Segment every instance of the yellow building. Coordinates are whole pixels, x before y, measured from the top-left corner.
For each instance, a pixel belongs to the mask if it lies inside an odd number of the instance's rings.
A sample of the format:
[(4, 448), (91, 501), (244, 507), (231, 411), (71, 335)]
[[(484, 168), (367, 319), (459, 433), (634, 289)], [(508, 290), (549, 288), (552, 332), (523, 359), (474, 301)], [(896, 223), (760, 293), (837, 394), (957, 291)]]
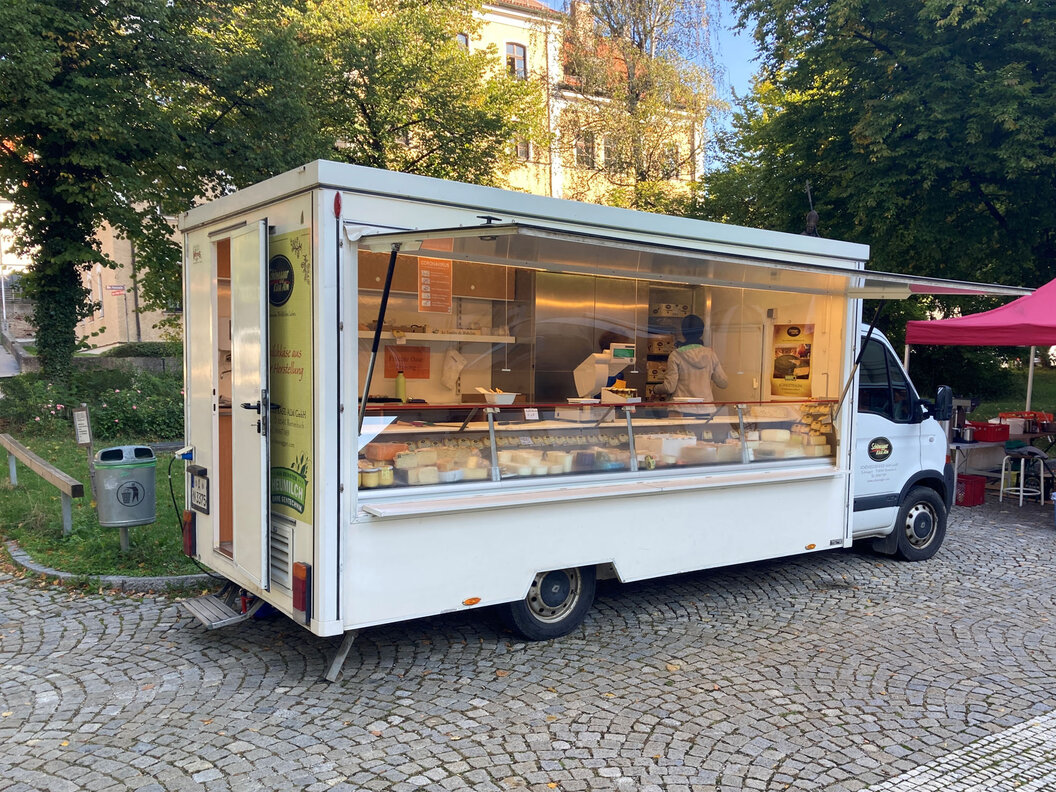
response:
[(179, 328), (162, 326), (161, 321), (179, 316), (176, 305), (173, 312), (141, 311), (140, 296), (133, 274), (135, 270), (135, 249), (129, 241), (118, 236), (113, 228), (106, 224), (97, 234), (102, 252), (110, 257), (119, 266), (112, 268), (95, 264), (89, 271), (82, 273), (82, 279), (91, 299), (98, 304), (93, 314), (80, 322), (77, 327), (78, 337), (86, 341), (93, 347), (104, 348), (123, 343), (143, 341), (163, 341), (180, 334)]
[[(614, 146), (602, 134), (581, 128), (575, 136), (567, 132), (574, 124), (561, 124), (562, 113), (583, 106), (583, 97), (571, 89), (564, 69), (563, 36), (569, 20), (565, 14), (553, 10), (538, 0), (494, 0), (484, 5), (482, 25), (474, 36), (466, 36), (462, 41), (471, 49), (493, 47), (500, 55), (509, 73), (517, 77), (538, 82), (547, 98), (547, 123), (550, 136), (549, 146), (535, 146), (523, 141), (514, 141), (521, 164), (506, 177), (510, 188), (536, 194), (598, 202), (619, 184), (606, 167), (613, 164)], [(695, 127), (665, 142), (671, 164), (667, 179), (672, 185), (686, 187), (701, 174), (703, 163), (703, 128)], [(584, 0), (573, 0), (571, 6), (572, 24), (592, 24), (589, 3)]]

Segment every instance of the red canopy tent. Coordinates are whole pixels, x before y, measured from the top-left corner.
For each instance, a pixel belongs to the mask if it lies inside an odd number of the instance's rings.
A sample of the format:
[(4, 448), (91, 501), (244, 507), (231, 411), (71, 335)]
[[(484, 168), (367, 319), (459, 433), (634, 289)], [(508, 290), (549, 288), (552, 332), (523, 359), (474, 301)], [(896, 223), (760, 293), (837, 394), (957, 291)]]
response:
[(906, 345), (922, 344), (988, 346), (1031, 346), (1026, 409), (1030, 410), (1033, 380), (1034, 347), (1056, 345), (1056, 280), (1052, 280), (1032, 293), (992, 310), (970, 315), (938, 320), (920, 320), (907, 322)]

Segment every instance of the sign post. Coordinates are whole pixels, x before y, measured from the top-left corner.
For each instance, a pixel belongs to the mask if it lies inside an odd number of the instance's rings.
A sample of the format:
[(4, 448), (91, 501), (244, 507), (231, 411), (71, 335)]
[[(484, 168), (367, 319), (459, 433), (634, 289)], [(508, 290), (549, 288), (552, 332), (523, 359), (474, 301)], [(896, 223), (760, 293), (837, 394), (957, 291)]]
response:
[(86, 448), (91, 492), (94, 500), (96, 496), (93, 444), (89, 411), (86, 404), (82, 403), (79, 408), (73, 408), (73, 422), (77, 446)]

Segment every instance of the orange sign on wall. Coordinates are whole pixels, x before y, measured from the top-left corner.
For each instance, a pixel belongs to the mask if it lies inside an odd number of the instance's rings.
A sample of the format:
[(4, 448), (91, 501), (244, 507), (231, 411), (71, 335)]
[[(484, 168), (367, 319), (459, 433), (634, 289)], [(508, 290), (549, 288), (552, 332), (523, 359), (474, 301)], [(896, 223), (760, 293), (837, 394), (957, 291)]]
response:
[(446, 313), (450, 314), (452, 310), (453, 296), (452, 266), (451, 260), (420, 258), (418, 262), (418, 306), (419, 312)]
[(428, 379), (430, 375), (430, 348), (425, 346), (401, 345), (386, 345), (385, 350), (385, 365), (384, 376), (391, 379), (396, 377), (398, 372), (403, 371), (406, 379)]

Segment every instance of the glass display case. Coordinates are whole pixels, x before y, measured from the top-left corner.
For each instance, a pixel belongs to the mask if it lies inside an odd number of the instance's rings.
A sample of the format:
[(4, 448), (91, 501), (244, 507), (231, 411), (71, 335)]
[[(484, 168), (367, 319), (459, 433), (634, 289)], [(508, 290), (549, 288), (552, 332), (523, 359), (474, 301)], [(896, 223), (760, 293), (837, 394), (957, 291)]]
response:
[(506, 482), (526, 483), (538, 479), (566, 479), (572, 477), (676, 474), (698, 468), (833, 459), (837, 445), (833, 423), (833, 400), (756, 404), (710, 404), (699, 402), (602, 403), (578, 398), (566, 404), (455, 405), (401, 404), (369, 405), (360, 437), (358, 482), (361, 492), (433, 485), (501, 486)]

